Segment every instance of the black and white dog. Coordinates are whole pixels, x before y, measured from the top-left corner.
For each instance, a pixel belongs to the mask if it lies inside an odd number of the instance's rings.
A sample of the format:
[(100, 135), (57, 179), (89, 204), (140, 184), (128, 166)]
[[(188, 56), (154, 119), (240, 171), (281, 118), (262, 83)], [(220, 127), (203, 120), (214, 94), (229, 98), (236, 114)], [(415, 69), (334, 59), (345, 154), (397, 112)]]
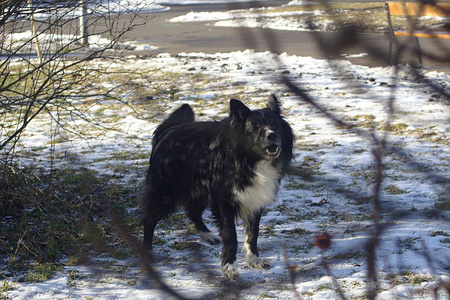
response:
[[(274, 95), (269, 100), (267, 109), (251, 110), (240, 101), (233, 98), (230, 102), (230, 116), (219, 122), (195, 122), (194, 114), (190, 106), (185, 104), (170, 115), (155, 131), (152, 143), (153, 147), (146, 179), (143, 198), (144, 216), (144, 246), (151, 251), (155, 227), (159, 221), (173, 211), (180, 203), (184, 206), (190, 219), (194, 222), (201, 237), (212, 245), (223, 242), (222, 259), (222, 269), (225, 276), (231, 279), (239, 277), (236, 265), (237, 240), (235, 222), (237, 218), (243, 219), (246, 235), (244, 247), (246, 251), (246, 261), (250, 267), (260, 269), (269, 267), (268, 261), (259, 259), (257, 244), (260, 219), (265, 207), (273, 202), (276, 196), (281, 178), (288, 168), (291, 160), (294, 137), (290, 126), (281, 115), (280, 103)], [(220, 238), (211, 233), (202, 220), (202, 213), (206, 208), (210, 209), (220, 229)]]

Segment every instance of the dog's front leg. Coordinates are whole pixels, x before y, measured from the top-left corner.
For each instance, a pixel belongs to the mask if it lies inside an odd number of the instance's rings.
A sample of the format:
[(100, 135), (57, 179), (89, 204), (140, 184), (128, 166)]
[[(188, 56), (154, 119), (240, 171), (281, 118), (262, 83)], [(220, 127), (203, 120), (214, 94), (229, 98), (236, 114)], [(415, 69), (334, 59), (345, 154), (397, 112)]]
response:
[(220, 218), (219, 223), (221, 232), (220, 232), (223, 243), (223, 247), (221, 255), (222, 261), (222, 270), (224, 275), (231, 280), (236, 279), (239, 275), (237, 268), (236, 262), (237, 244), (237, 239), (235, 225), (235, 218), (233, 210), (231, 206), (227, 205), (222, 205), (220, 214)]
[(266, 269), (270, 267), (269, 261), (265, 259), (260, 259), (257, 247), (257, 242), (259, 231), (259, 225), (261, 217), (263, 211), (262, 210), (250, 216), (244, 221), (244, 225), (246, 233), (246, 236), (244, 245), (244, 249), (246, 252), (246, 261), (248, 265), (252, 268), (259, 269)]

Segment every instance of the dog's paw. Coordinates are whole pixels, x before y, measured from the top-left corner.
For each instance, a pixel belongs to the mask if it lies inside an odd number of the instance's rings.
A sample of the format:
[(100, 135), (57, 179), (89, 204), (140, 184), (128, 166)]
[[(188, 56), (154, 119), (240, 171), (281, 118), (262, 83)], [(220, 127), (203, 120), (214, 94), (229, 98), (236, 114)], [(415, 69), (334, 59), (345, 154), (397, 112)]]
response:
[(266, 259), (262, 259), (257, 256), (258, 255), (252, 254), (248, 254), (250, 255), (246, 255), (246, 262), (249, 267), (256, 269), (266, 269), (270, 268), (270, 261)]
[(237, 266), (236, 262), (232, 263), (227, 263), (222, 266), (222, 271), (225, 277), (226, 277), (231, 280), (234, 280), (238, 278), (239, 277), (239, 273), (237, 270)]
[(221, 244), (222, 240), (217, 236), (214, 234), (210, 232), (201, 231), (200, 233), (201, 239), (205, 241), (212, 245), (216, 245)]

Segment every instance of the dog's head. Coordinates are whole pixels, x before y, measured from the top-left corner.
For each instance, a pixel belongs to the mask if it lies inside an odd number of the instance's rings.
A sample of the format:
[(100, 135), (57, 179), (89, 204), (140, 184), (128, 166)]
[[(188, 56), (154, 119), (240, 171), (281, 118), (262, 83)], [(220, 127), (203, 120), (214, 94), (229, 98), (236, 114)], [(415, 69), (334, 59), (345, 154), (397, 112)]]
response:
[(281, 154), (283, 146), (283, 135), (286, 130), (285, 126), (288, 126), (290, 132), (290, 128), (281, 116), (281, 111), (280, 104), (276, 97), (272, 96), (269, 101), (266, 109), (251, 110), (240, 101), (235, 99), (230, 100), (230, 114), (232, 126), (237, 129), (244, 132), (244, 139), (245, 147), (264, 159), (271, 160), (277, 159)]

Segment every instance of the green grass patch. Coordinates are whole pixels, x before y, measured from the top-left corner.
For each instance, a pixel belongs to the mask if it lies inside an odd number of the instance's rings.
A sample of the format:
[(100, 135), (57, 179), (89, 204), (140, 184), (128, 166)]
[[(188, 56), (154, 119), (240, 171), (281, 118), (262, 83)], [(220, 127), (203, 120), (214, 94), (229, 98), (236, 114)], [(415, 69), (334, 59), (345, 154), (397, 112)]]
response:
[(386, 279), (390, 281), (392, 285), (396, 285), (408, 283), (414, 285), (419, 285), (423, 283), (423, 282), (427, 282), (433, 279), (433, 277), (428, 275), (421, 275), (411, 271), (406, 270), (398, 274), (389, 274)]
[[(306, 184), (299, 182), (293, 178), (289, 178), (288, 181), (289, 182), (285, 184), (284, 188), (288, 190), (295, 190), (304, 189), (306, 188)], [(312, 179), (312, 177), (306, 177), (309, 179), (306, 181), (311, 181)]]
[(442, 230), (437, 230), (439, 231), (434, 231), (430, 233), (431, 238), (432, 237), (441, 236), (449, 236), (449, 234), (447, 232)]
[(359, 154), (363, 153), (367, 151), (366, 149), (362, 149), (358, 148), (359, 149), (355, 149), (351, 152), (354, 154)]
[(393, 195), (398, 195), (408, 193), (408, 191), (406, 190), (401, 189), (397, 187), (396, 186), (391, 184), (392, 185), (388, 185), (385, 189), (386, 192)]
[(53, 263), (45, 263), (41, 264), (32, 265), (26, 277), (26, 281), (29, 283), (41, 282), (46, 281), (53, 277), (56, 273), (62, 269), (62, 267)]
[[(0, 245), (0, 253), (4, 254), (7, 259), (6, 268), (13, 272), (27, 272), (26, 280), (30, 282), (46, 281), (59, 270), (57, 264), (61, 258), (68, 256), (73, 264), (85, 263), (89, 261), (83, 253), (92, 250), (104, 252), (111, 256), (121, 259), (130, 256), (122, 250), (118, 248), (121, 243), (117, 235), (115, 225), (106, 220), (104, 205), (106, 203), (122, 214), (124, 222), (136, 226), (139, 221), (135, 218), (127, 219), (124, 209), (130, 205), (136, 205), (137, 201), (131, 189), (112, 189), (108, 183), (109, 179), (102, 177), (95, 171), (80, 167), (54, 170), (49, 173), (34, 173), (24, 169), (16, 169), (12, 172), (3, 175), (0, 203), (0, 236), (5, 237)], [(115, 244), (115, 247), (107, 247), (108, 244)]]
[(369, 167), (365, 169), (361, 169), (357, 170), (350, 174), (350, 176), (355, 178), (356, 179), (361, 179), (367, 182), (372, 182), (376, 177), (376, 171), (373, 167)]
[(390, 130), (397, 133), (401, 133), (407, 129), (408, 125), (404, 123), (399, 123), (395, 124), (392, 124)]
[(281, 233), (286, 233), (300, 235), (307, 235), (312, 233), (312, 232), (306, 229), (300, 228), (295, 228), (293, 229), (284, 231)]
[[(301, 177), (302, 180), (307, 181), (313, 181), (314, 177), (314, 175), (318, 175), (318, 170), (320, 166), (321, 162), (318, 161), (316, 157), (310, 156), (305, 156), (301, 165), (293, 166), (290, 168), (289, 173), (291, 175), (297, 176)], [(286, 188), (293, 189), (295, 188), (295, 182), (290, 182), (293, 186), (289, 187), (289, 186)]]
[(364, 258), (365, 257), (365, 253), (362, 251), (351, 251), (347, 252), (335, 255), (329, 259), (346, 260), (353, 259), (360, 260)]
[(13, 288), (13, 286), (10, 281), (9, 281), (5, 279), (1, 285), (0, 288), (0, 300), (7, 300), (10, 298), (6, 295), (6, 291), (7, 292)]
[(333, 288), (332, 284), (321, 284), (319, 285), (318, 285), (316, 289), (315, 290), (315, 291), (319, 291), (332, 290)]
[(177, 250), (188, 250), (197, 251), (199, 250), (201, 246), (199, 243), (187, 241), (174, 241), (170, 246), (172, 249)]
[(313, 242), (305, 242), (307, 243), (299, 244), (292, 246), (292, 249), (296, 252), (307, 253), (313, 249), (315, 247)]
[(450, 210), (450, 200), (448, 199), (446, 200), (441, 200), (436, 202), (435, 205), (436, 208), (442, 210)]

